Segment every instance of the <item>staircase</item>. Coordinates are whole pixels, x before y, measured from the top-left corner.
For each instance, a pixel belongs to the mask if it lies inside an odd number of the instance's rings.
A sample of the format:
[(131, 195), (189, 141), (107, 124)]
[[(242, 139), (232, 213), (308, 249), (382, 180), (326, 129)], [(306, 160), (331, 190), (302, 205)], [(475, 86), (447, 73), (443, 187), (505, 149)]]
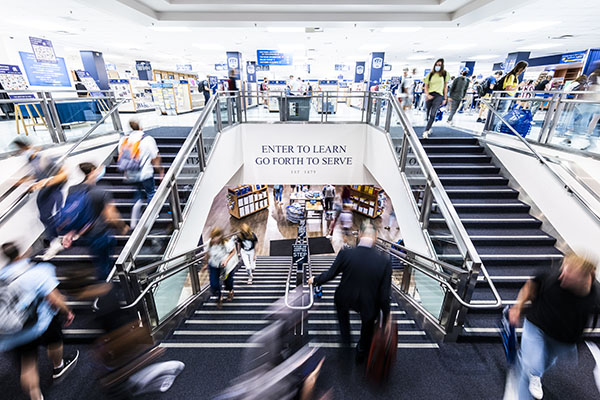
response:
[[(247, 341), (253, 334), (267, 326), (269, 322), (266, 318), (269, 313), (268, 309), (270, 305), (284, 296), (287, 275), (291, 257), (258, 257), (252, 286), (247, 284), (247, 275), (243, 267), (237, 271), (234, 280), (235, 296), (233, 302), (224, 302), (221, 310), (216, 308), (216, 300), (213, 296), (199, 308), (192, 317), (184, 321), (160, 346), (175, 348), (245, 348), (251, 346)], [(340, 276), (323, 286), (323, 297), (315, 302), (314, 306), (309, 310), (305, 327), (310, 341), (309, 346), (315, 346), (331, 348), (340, 347), (341, 341), (333, 298)], [(398, 307), (398, 303), (392, 303), (392, 312), (398, 322), (399, 348), (438, 348), (437, 344), (432, 341), (427, 334), (418, 327), (414, 320), (408, 319), (406, 313)], [(311, 256), (311, 261), (315, 275), (327, 270), (333, 262), (334, 256)], [(360, 333), (360, 319), (356, 313), (351, 313), (352, 339), (357, 342)]]
[[(555, 247), (556, 239), (541, 230), (542, 222), (530, 215), (530, 206), (519, 200), (519, 192), (510, 187), (508, 179), (503, 176), (486, 151), (474, 137), (437, 137), (420, 140), (445, 189), (495, 285), (505, 305), (513, 304), (523, 284), (533, 276), (561, 263), (564, 255)], [(479, 310), (473, 309), (468, 311), (462, 334), (463, 338), (484, 338), (497, 337), (501, 310)], [(454, 246), (447, 244), (451, 237), (441, 215), (433, 213), (431, 217), (430, 233), (441, 259), (453, 263), (460, 263), (461, 257)], [(487, 282), (479, 277), (471, 300), (473, 304), (494, 304), (495, 300)], [(599, 330), (588, 332), (597, 336)]]
[[(80, 276), (84, 273), (85, 279), (92, 283), (95, 273), (91, 256), (86, 247), (78, 247), (76, 241), (73, 247), (63, 251), (50, 261), (56, 266), (57, 276), (60, 283), (59, 288), (68, 295), (74, 284), (80, 286), (81, 282), (73, 282), (74, 275)], [(68, 298), (68, 304), (74, 311), (76, 317), (72, 325), (62, 330), (66, 341), (91, 341), (103, 333), (95, 319), (91, 300), (82, 301)], [(134, 202), (133, 198), (135, 191), (130, 183), (124, 182), (123, 173), (119, 172), (114, 161), (106, 169), (106, 174), (98, 183), (112, 198), (122, 217), (129, 225), (131, 221), (131, 212)], [(139, 266), (161, 259), (172, 232), (172, 224), (168, 203), (163, 208), (159, 217), (153, 225), (153, 229), (136, 260)], [(156, 136), (155, 139), (159, 148), (163, 166), (166, 171), (172, 163), (186, 137), (174, 137)], [(130, 232), (124, 235), (116, 235), (117, 243), (112, 259), (116, 260), (130, 236)], [(179, 192), (183, 206), (192, 189), (181, 188)], [(156, 178), (156, 186), (160, 185), (160, 180)], [(154, 136), (151, 129), (146, 133)], [(118, 278), (113, 281), (118, 283)]]

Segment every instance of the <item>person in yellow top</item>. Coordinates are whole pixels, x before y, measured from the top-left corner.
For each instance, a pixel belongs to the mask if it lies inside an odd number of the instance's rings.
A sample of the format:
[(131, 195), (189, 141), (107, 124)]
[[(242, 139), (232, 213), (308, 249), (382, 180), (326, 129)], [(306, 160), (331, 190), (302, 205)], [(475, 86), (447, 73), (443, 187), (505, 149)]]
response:
[(440, 107), (446, 104), (448, 91), (448, 82), (450, 79), (450, 75), (444, 68), (444, 59), (438, 59), (435, 63), (433, 69), (425, 78), (426, 112), (427, 123), (426, 128), (423, 134), (423, 138), (427, 138), (431, 132), (431, 129), (437, 113)]
[[(519, 87), (519, 76), (524, 73), (529, 64), (525, 61), (519, 61), (513, 68), (512, 70), (499, 80), (494, 88), (494, 91), (501, 91), (501, 97), (515, 97), (516, 94)], [(498, 107), (498, 111), (502, 116), (508, 111), (513, 101), (511, 98), (506, 100), (500, 100)], [(501, 128), (502, 122), (497, 118), (495, 129), (497, 132)]]

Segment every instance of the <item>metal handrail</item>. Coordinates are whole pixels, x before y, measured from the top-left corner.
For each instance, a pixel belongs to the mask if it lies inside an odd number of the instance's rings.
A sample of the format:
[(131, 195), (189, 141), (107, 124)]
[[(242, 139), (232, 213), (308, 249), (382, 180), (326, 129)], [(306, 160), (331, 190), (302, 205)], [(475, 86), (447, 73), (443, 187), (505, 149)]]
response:
[[(59, 158), (50, 173), (56, 173), (60, 167), (64, 162), (82, 142), (89, 138), (90, 135), (114, 113), (125, 100), (123, 100), (117, 103), (78, 140), (68, 151)], [(3, 225), (11, 214), (21, 207), (32, 192), (28, 190), (24, 193), (9, 206), (8, 210), (3, 213), (0, 217), (0, 226)]]
[[(405, 263), (416, 269), (425, 275), (443, 285), (461, 305), (469, 309), (497, 309), (503, 306), (502, 300), (497, 296), (498, 301), (494, 304), (474, 304), (465, 302), (458, 293), (447, 280), (438, 277), (443, 274), (423, 263), (418, 263), (415, 258), (414, 260), (400, 255), (393, 251), (378, 243), (375, 245), (386, 253), (396, 258), (400, 259)], [(403, 246), (395, 244), (383, 239), (378, 238), (377, 240), (388, 244), (392, 244), (420, 257), (437, 263), (441, 263), (440, 261), (431, 259), (426, 256), (408, 249)], [(481, 268), (485, 276), (489, 281), (489, 276), (485, 270), (485, 268)], [(461, 270), (460, 273), (465, 274), (467, 273)], [(495, 297), (498, 292), (494, 292)]]
[(491, 112), (505, 125), (510, 129), (514, 136), (516, 136), (527, 148), (531, 153), (551, 174), (554, 178), (558, 180), (561, 185), (580, 202), (589, 213), (600, 222), (600, 216), (588, 202), (567, 182), (557, 173), (553, 170), (547, 162), (546, 157), (542, 155), (536, 150), (531, 145), (527, 140), (518, 133), (488, 101), (482, 100), (488, 107)]
[(182, 170), (189, 155), (193, 149), (198, 143), (198, 137), (201, 133), (201, 129), (208, 117), (212, 112), (217, 103), (217, 96), (212, 96), (194, 125), (190, 131), (192, 134), (188, 136), (166, 174), (156, 192), (139, 221), (116, 261), (115, 265), (122, 265), (126, 262), (128, 257), (137, 255), (150, 227), (146, 226), (155, 215), (159, 212), (167, 198), (174, 182), (175, 178)]

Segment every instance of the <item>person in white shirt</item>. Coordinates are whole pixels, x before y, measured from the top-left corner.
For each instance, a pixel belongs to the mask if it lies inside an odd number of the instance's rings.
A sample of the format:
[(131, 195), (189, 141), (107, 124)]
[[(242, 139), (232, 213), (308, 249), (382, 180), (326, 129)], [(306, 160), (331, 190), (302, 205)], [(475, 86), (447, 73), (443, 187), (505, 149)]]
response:
[(156, 190), (154, 174), (156, 170), (160, 175), (161, 180), (164, 175), (164, 171), (161, 165), (161, 159), (155, 139), (151, 136), (145, 135), (137, 121), (131, 120), (129, 123), (132, 130), (128, 135), (121, 139), (119, 146), (119, 157), (121, 158), (124, 149), (126, 148), (135, 153), (135, 157), (139, 160), (139, 167), (134, 170), (125, 170), (125, 179), (136, 186), (135, 203), (132, 209), (131, 222), (131, 229), (134, 229), (139, 219), (143, 200), (149, 203), (154, 195)]

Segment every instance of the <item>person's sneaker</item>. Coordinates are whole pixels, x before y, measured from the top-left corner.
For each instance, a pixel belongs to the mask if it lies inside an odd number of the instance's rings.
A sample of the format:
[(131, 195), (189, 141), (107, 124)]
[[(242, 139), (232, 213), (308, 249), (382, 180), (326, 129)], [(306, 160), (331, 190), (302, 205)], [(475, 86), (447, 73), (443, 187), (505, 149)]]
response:
[(51, 241), (49, 246), (45, 253), (43, 255), (41, 260), (46, 261), (50, 260), (55, 257), (58, 253), (64, 249), (61, 238), (57, 237), (58, 238), (55, 238)]
[(69, 372), (74, 368), (77, 363), (79, 355), (79, 351), (77, 349), (73, 355), (63, 359), (61, 367), (53, 369), (53, 379), (55, 383), (57, 383), (64, 379)]
[(540, 377), (533, 375), (529, 375), (529, 389), (530, 393), (534, 399), (541, 400), (543, 397), (543, 391)]

